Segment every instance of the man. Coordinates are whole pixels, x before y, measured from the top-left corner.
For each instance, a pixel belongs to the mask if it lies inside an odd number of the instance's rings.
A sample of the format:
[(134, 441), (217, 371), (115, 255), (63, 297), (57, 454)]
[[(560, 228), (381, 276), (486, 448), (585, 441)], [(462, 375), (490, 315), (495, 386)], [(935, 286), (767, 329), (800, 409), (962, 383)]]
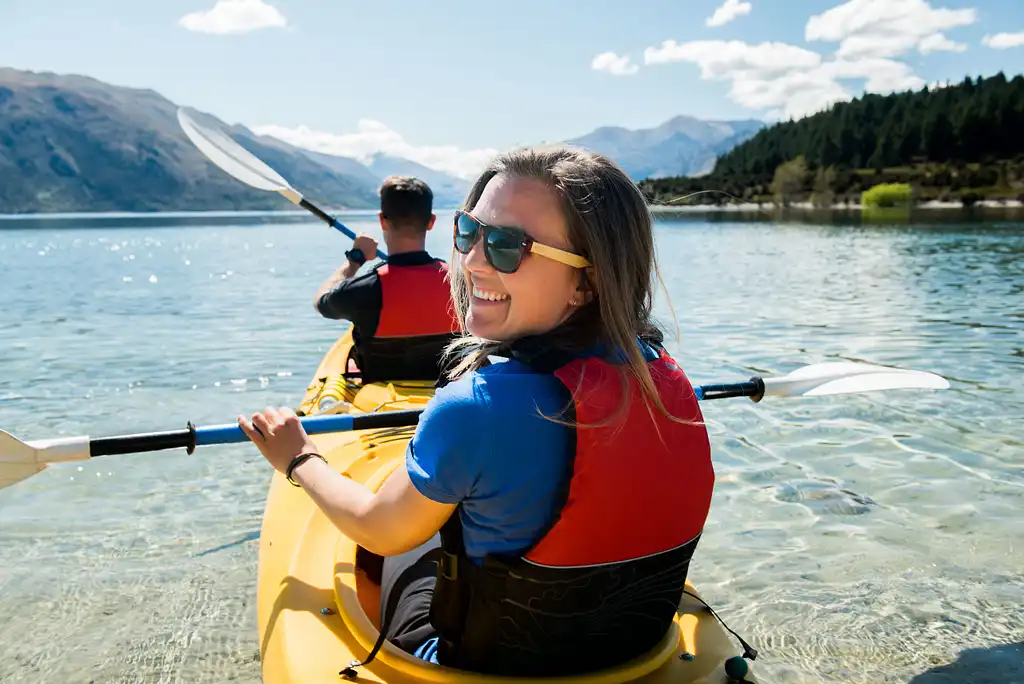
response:
[(364, 382), (401, 379), (437, 380), (441, 372), (439, 355), (460, 329), (450, 297), (446, 263), (431, 256), (425, 249), (426, 233), (433, 228), (436, 217), (432, 212), (433, 193), (425, 182), (411, 177), (393, 176), (385, 179), (380, 190), (380, 222), (389, 257), (369, 272), (359, 276), (354, 275), (362, 265), (376, 254), (377, 242), (368, 235), (359, 235), (346, 253), (347, 262), (322, 284), (315, 297), (315, 309), (326, 318), (352, 321), (356, 363)]

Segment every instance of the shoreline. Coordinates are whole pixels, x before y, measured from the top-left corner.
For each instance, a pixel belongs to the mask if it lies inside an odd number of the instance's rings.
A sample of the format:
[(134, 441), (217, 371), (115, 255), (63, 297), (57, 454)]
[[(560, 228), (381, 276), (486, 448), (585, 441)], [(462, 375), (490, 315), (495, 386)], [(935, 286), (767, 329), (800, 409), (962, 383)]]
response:
[[(290, 219), (308, 217), (314, 221), (318, 220), (304, 210), (200, 210), (196, 211), (108, 212), (49, 212), (16, 214), (0, 213), (0, 223), (41, 220), (116, 220), (274, 218)], [(718, 205), (714, 204), (648, 204), (650, 212), (663, 214), (749, 212), (776, 213), (789, 211), (812, 212), (839, 212), (858, 213), (866, 210), (899, 211), (905, 207), (870, 208), (858, 203), (834, 203), (826, 207), (815, 206), (810, 202), (792, 202), (786, 208), (770, 203), (743, 202)], [(911, 205), (905, 209), (919, 210), (1024, 209), (1024, 202), (1015, 199), (1005, 200), (980, 200), (970, 207), (965, 207), (959, 202), (934, 200)], [(338, 217), (347, 216), (376, 215), (377, 209), (362, 209), (341, 208), (324, 210)], [(456, 207), (435, 207), (435, 213), (445, 213), (455, 211)]]
[[(301, 209), (283, 210), (199, 210), (145, 211), (136, 212), (124, 211), (99, 211), (95, 212), (81, 211), (24, 213), (0, 213), (0, 221), (51, 220), (73, 220), (78, 219), (91, 220), (148, 219), (157, 218), (176, 219), (253, 218), (272, 218), (311, 217), (315, 221), (320, 221), (308, 211)], [(321, 206), (326, 213), (336, 216), (376, 216), (380, 210), (376, 208), (335, 208)], [(458, 207), (435, 207), (434, 213), (454, 212)]]
[[(860, 212), (866, 210), (896, 211), (904, 209), (904, 207), (866, 207), (860, 203), (835, 203), (826, 207), (815, 206), (810, 202), (794, 202), (784, 208), (769, 202), (760, 204), (747, 202), (721, 205), (709, 204), (675, 205), (665, 204), (649, 204), (650, 210), (655, 213), (682, 213), (706, 211), (711, 212), (774, 212), (791, 210), (810, 211), (837, 211)], [(1002, 201), (994, 200), (980, 200), (971, 207), (965, 207), (959, 202), (934, 200), (905, 207), (911, 211), (920, 209), (935, 210), (968, 210), (977, 208), (992, 209), (1017, 209), (1024, 208), (1024, 202), (1015, 199)]]

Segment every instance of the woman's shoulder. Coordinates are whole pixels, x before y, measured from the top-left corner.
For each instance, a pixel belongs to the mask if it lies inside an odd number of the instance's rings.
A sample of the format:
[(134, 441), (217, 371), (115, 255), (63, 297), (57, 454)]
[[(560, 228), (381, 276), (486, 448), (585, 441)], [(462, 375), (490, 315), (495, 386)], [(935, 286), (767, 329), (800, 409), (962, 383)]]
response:
[(428, 407), (433, 414), (438, 412), (464, 418), (479, 416), (480, 411), (504, 410), (517, 406), (527, 406), (532, 413), (539, 407), (546, 410), (556, 402), (564, 403), (568, 395), (564, 392), (564, 385), (553, 375), (535, 372), (523, 363), (511, 359), (506, 361), (501, 361), (468, 373), (437, 390)]

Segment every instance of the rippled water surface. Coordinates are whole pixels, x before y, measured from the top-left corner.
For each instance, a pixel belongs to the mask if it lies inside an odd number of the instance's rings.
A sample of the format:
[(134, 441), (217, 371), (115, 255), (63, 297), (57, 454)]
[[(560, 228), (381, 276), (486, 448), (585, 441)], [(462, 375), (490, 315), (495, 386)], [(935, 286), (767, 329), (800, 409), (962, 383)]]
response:
[[(787, 372), (809, 362), (849, 359), (931, 370), (951, 379), (948, 392), (901, 391), (811, 399), (725, 400), (703, 405), (712, 433), (718, 479), (711, 517), (690, 576), (727, 622), (761, 650), (755, 668), (770, 682), (1024, 682), (1024, 228), (1022, 223), (853, 227), (689, 219), (660, 221), (657, 237), (662, 269), (681, 332), (674, 351), (692, 379), (699, 383)], [(225, 422), (268, 404), (296, 404), (320, 358), (342, 328), (318, 317), (312, 307), (313, 292), (340, 262), (350, 242), (318, 224), (253, 222), (249, 225), (141, 225), (119, 222), (0, 222), (0, 426), (24, 439), (88, 433), (97, 436)], [(253, 448), (231, 447), (106, 458), (54, 467), (0, 494), (0, 682), (255, 682), (260, 680), (254, 592), (258, 532), (270, 470)], [(434, 253), (447, 257), (448, 231), (438, 229), (429, 242)], [(372, 230), (375, 217), (352, 215), (349, 227)], [(671, 322), (663, 296), (658, 310)]]

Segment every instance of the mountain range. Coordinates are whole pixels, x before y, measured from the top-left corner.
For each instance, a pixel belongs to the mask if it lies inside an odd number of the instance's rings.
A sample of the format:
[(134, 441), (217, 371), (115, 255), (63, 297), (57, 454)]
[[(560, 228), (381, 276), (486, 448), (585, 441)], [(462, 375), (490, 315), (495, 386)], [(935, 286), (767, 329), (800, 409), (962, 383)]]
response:
[(592, 132), (565, 142), (603, 154), (615, 160), (631, 178), (637, 181), (652, 178), (705, 175), (713, 169), (717, 157), (755, 135), (765, 124), (760, 120), (706, 121), (687, 116), (677, 116), (654, 128), (632, 130), (620, 127), (601, 127)]
[[(0, 68), (0, 213), (91, 211), (146, 211), (292, 209), (292, 205), (276, 194), (249, 189), (210, 163), (187, 139), (176, 119), (177, 105), (153, 90), (113, 86), (89, 77)], [(469, 185), (466, 180), (400, 157), (377, 154), (366, 162), (300, 148), (268, 136), (258, 136), (242, 125), (229, 126), (213, 118), (234, 139), (281, 174), (306, 195), (330, 208), (373, 209), (378, 206), (377, 190), (384, 177), (395, 173), (423, 178), (435, 192), (435, 207), (449, 207), (461, 202)], [(666, 176), (696, 175), (710, 170), (716, 157), (754, 134), (763, 124), (758, 121), (703, 121), (689, 117), (677, 117), (655, 128), (635, 130), (607, 126), (566, 142), (610, 155), (636, 180)]]

